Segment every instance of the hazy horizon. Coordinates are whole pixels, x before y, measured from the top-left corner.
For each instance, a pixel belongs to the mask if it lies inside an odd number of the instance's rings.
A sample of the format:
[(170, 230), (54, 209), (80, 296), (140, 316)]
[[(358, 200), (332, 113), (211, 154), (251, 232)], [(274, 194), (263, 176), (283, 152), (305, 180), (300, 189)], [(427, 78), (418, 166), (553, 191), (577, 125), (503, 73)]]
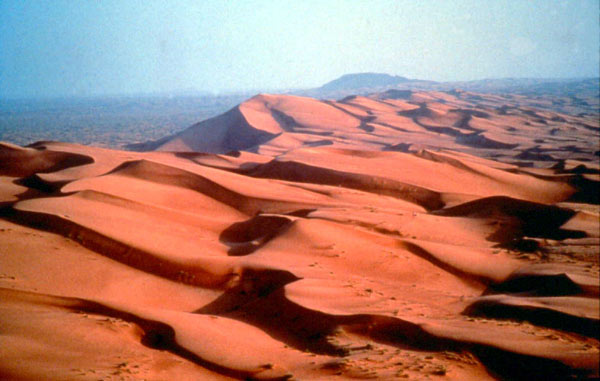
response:
[(77, 2), (60, 0), (51, 2), (1, 0), (0, 8), (0, 97), (5, 99), (150, 94), (215, 93), (314, 88), (348, 73), (374, 72), (435, 81), (463, 81), (493, 78), (587, 78), (600, 76), (599, 2), (595, 0), (569, 1), (419, 1), (328, 1), (324, 2), (310, 1), (283, 3), (260, 1), (226, 2), (214, 1), (127, 1)]

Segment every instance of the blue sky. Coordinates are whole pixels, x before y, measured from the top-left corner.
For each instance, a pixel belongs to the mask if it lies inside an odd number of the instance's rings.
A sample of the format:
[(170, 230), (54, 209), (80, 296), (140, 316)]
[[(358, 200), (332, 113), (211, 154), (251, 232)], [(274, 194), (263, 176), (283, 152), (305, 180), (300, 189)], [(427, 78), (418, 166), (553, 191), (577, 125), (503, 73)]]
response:
[(164, 93), (192, 90), (210, 91), (263, 90), (316, 87), (343, 74), (355, 72), (381, 72), (414, 78), (444, 81), (508, 77), (595, 77), (599, 75), (599, 0), (561, 0), (385, 1), (381, 0), (347, 1), (330, 0), (281, 1), (143, 0), (62, 1), (0, 0), (0, 97), (42, 97), (84, 95)]

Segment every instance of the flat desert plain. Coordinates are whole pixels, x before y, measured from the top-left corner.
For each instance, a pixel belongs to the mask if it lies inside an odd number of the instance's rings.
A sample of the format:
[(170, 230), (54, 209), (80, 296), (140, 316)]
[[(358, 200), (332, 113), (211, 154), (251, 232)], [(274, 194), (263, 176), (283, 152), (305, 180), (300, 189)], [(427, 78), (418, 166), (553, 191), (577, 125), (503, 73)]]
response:
[(449, 380), (598, 378), (599, 374), (599, 116), (562, 113), (534, 106), (526, 96), (444, 92), (389, 91), (362, 97), (353, 96), (333, 101), (283, 95), (258, 95), (223, 114), (148, 145), (148, 152), (129, 152), (61, 142), (38, 142), (26, 147), (0, 144), (0, 378), (4, 380), (314, 380), (379, 379)]

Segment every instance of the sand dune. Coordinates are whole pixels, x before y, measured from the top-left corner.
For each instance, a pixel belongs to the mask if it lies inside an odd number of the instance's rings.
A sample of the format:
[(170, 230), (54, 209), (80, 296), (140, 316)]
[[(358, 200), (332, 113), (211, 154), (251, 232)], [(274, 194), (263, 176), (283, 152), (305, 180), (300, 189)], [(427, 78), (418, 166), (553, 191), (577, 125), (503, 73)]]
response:
[[(250, 99), (221, 116), (199, 123), (163, 142), (158, 149), (166, 151), (187, 151), (191, 150), (220, 153), (236, 150), (243, 150), (268, 154), (281, 153), (310, 144), (329, 145), (351, 148), (386, 149), (403, 142), (413, 146), (411, 150), (447, 148), (507, 162), (515, 162), (522, 166), (547, 166), (547, 162), (577, 158), (594, 162), (597, 149), (596, 138), (599, 126), (597, 118), (587, 115), (575, 116), (520, 106), (523, 96), (505, 97), (488, 94), (476, 94), (465, 92), (397, 92), (389, 91), (368, 97), (351, 96), (338, 101), (324, 101), (294, 96), (261, 94)], [(537, 154), (531, 155), (533, 148)]]
[(600, 231), (598, 197), (597, 120), (532, 108), (518, 98), (460, 92), (388, 91), (366, 97), (348, 97), (338, 101), (261, 94), (220, 115), (160, 141), (153, 152), (126, 152), (59, 142), (39, 142), (28, 147), (0, 144), (0, 379), (145, 379), (149, 380), (310, 379), (446, 379), (450, 380), (594, 378), (600, 371), (598, 256)]

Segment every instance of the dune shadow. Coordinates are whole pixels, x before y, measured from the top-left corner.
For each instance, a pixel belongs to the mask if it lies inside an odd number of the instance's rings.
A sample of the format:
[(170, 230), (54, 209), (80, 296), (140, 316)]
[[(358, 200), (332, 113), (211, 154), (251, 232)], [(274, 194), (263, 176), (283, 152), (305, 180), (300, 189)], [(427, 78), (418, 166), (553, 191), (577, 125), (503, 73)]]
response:
[(259, 328), (274, 338), (298, 350), (333, 356), (343, 356), (347, 354), (345, 350), (328, 341), (328, 336), (334, 333), (339, 324), (338, 319), (331, 315), (305, 308), (290, 301), (285, 297), (284, 286), (299, 279), (290, 272), (278, 270), (247, 270), (242, 275), (237, 286), (229, 289), (214, 301), (195, 311), (195, 313), (217, 315), (241, 321)]
[(234, 223), (219, 234), (219, 241), (229, 246), (228, 255), (233, 256), (241, 256), (250, 254), (262, 247), (289, 227), (293, 222), (290, 218), (283, 216), (275, 216), (257, 215), (245, 221)]
[[(35, 192), (39, 192), (49, 194), (59, 191), (59, 190), (70, 181), (64, 181), (50, 182), (43, 179), (36, 174), (34, 174), (27, 177), (20, 178), (13, 181), (14, 184), (20, 185), (26, 187), (30, 190)], [(26, 192), (21, 199), (30, 198), (26, 196)]]
[[(443, 207), (444, 203), (441, 199), (441, 193), (410, 184), (383, 177), (342, 171), (310, 165), (301, 162), (289, 161), (280, 161), (275, 159), (267, 163), (255, 166), (249, 171), (244, 174), (252, 177), (274, 179), (304, 183), (308, 183), (343, 187), (393, 197), (417, 204), (428, 210), (435, 210)], [(372, 155), (372, 153), (367, 153), (363, 150), (363, 154)], [(357, 155), (362, 154), (357, 151)]]
[(497, 319), (519, 321), (525, 321), (537, 326), (545, 327), (563, 331), (576, 333), (585, 336), (600, 339), (600, 327), (599, 320), (576, 316), (548, 308), (542, 308), (530, 306), (520, 306), (504, 304), (493, 301), (478, 301), (471, 305), (463, 312), (465, 315)]
[(475, 200), (449, 208), (436, 211), (433, 214), (451, 217), (468, 217), (489, 219), (495, 222), (496, 230), (485, 239), (498, 243), (503, 247), (525, 251), (536, 251), (540, 245), (535, 241), (523, 237), (541, 238), (557, 240), (562, 240), (572, 238), (583, 238), (588, 235), (583, 231), (560, 228), (577, 213), (570, 209), (511, 198), (504, 196), (494, 196)]
[[(66, 218), (51, 214), (20, 210), (8, 206), (0, 209), (0, 218), (21, 225), (57, 234), (74, 241), (86, 248), (99, 254), (116, 261), (141, 271), (178, 282), (208, 288), (220, 288), (234, 277), (235, 273), (217, 273), (209, 266), (188, 265), (162, 257), (148, 251), (136, 247), (101, 233), (93, 229), (79, 224)], [(64, 197), (69, 195), (61, 195), (55, 197)]]
[(94, 163), (96, 161), (90, 156), (67, 152), (55, 151), (47, 150), (42, 141), (29, 146), (36, 151), (33, 151), (28, 149), (8, 147), (4, 146), (0, 147), (0, 174), (13, 177), (27, 177), (37, 173), (50, 173), (70, 168)]
[[(465, 315), (507, 320), (526, 321), (535, 325), (575, 333), (589, 337), (600, 338), (600, 327), (598, 319), (580, 316), (576, 304), (571, 310), (562, 308), (554, 309), (548, 297), (561, 297), (563, 301), (570, 297), (597, 297), (597, 292), (585, 290), (565, 273), (558, 271), (554, 273), (515, 273), (503, 282), (489, 285), (482, 298), (469, 305), (462, 313)], [(502, 299), (511, 298), (515, 303)]]
[[(229, 290), (213, 302), (195, 311), (196, 313), (218, 315), (238, 320), (256, 327), (264, 331), (274, 338), (293, 348), (318, 354), (339, 357), (347, 356), (353, 349), (335, 344), (330, 338), (340, 329), (367, 337), (377, 342), (418, 350), (438, 350), (451, 349), (455, 347), (452, 341), (443, 339), (430, 334), (415, 324), (391, 317), (364, 314), (350, 315), (333, 315), (301, 306), (287, 299), (283, 287), (286, 281), (290, 282), (295, 280), (291, 274), (287, 276), (271, 271), (268, 275), (264, 273), (245, 276), (239, 285)], [(272, 282), (279, 277), (279, 281)], [(270, 283), (264, 280), (271, 279)]]
[(587, 379), (589, 375), (590, 371), (581, 369), (574, 369), (558, 361), (541, 357), (531, 356), (509, 352), (490, 346), (477, 346), (472, 349), (473, 354), (479, 359), (492, 374), (502, 380), (521, 380), (526, 381), (541, 380), (545, 381), (550, 380)]
[[(231, 288), (213, 302), (195, 311), (195, 313), (217, 315), (241, 321), (261, 329), (275, 339), (297, 350), (335, 357), (344, 357), (349, 355), (355, 350), (361, 350), (365, 347), (354, 348), (348, 345), (341, 345), (336, 342), (335, 335), (340, 330), (365, 337), (375, 342), (396, 347), (418, 351), (436, 351), (471, 352), (496, 375), (502, 378), (519, 379), (538, 379), (539, 375), (546, 376), (557, 375), (564, 379), (588, 374), (590, 369), (574, 369), (559, 361), (538, 356), (526, 355), (497, 348), (491, 345), (473, 343), (468, 340), (456, 340), (435, 335), (430, 333), (420, 325), (389, 316), (365, 314), (345, 315), (333, 315), (301, 306), (286, 298), (283, 286), (296, 280), (292, 274), (281, 271), (271, 271), (246, 274), (238, 286)], [(509, 363), (511, 369), (506, 369)]]
[[(232, 378), (249, 380), (254, 379), (255, 372), (235, 369), (227, 367), (205, 359), (178, 343), (176, 339), (176, 332), (174, 328), (163, 322), (144, 318), (129, 312), (118, 310), (95, 302), (84, 300), (78, 300), (75, 306), (69, 308), (74, 311), (100, 314), (124, 320), (135, 324), (142, 329), (141, 344), (149, 348), (169, 352), (213, 372)], [(290, 378), (290, 374), (282, 377), (269, 378), (273, 380), (286, 380)]]
[(520, 294), (524, 294), (534, 296), (557, 296), (576, 295), (583, 292), (580, 286), (574, 282), (565, 273), (559, 274), (541, 274), (539, 275), (529, 274), (511, 277), (506, 281), (499, 283), (490, 285), (484, 294), (485, 295), (501, 293)]

